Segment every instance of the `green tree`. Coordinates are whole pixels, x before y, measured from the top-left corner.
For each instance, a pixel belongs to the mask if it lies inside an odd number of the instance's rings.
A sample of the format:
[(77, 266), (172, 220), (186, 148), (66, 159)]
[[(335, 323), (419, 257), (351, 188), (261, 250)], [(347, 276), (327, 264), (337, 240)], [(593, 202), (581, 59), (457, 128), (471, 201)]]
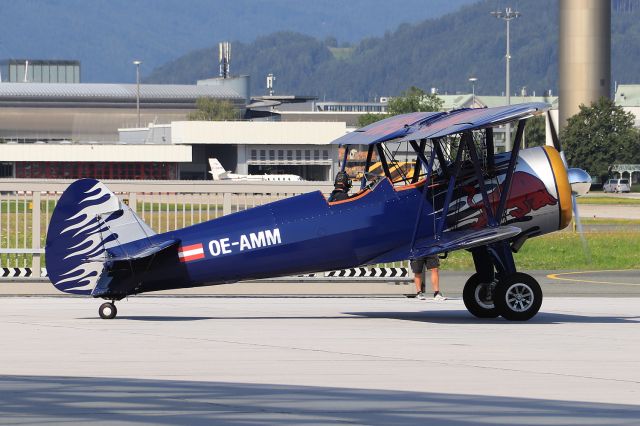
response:
[(426, 94), (422, 89), (412, 86), (407, 91), (402, 92), (401, 96), (390, 99), (388, 105), (388, 113), (391, 115), (395, 115), (413, 112), (420, 112), (439, 111), (442, 107), (444, 101), (434, 94)]
[(581, 104), (580, 112), (569, 119), (560, 136), (567, 160), (570, 166), (583, 168), (592, 175), (607, 178), (610, 165), (617, 163), (634, 163), (640, 161), (640, 133), (633, 127), (634, 121), (634, 115), (624, 111), (622, 107), (618, 106), (610, 99), (603, 97), (588, 107)]
[(402, 92), (400, 96), (390, 99), (388, 103), (388, 114), (373, 114), (369, 113), (361, 115), (358, 120), (359, 127), (363, 127), (374, 122), (396, 115), (413, 112), (419, 112), (440, 111), (445, 102), (435, 94), (426, 94), (422, 89), (412, 86), (407, 90)]
[(358, 117), (358, 125), (359, 127), (363, 127), (383, 119), (388, 117), (391, 115), (385, 114), (379, 114), (367, 113)]
[(227, 121), (239, 119), (239, 114), (230, 101), (211, 98), (209, 97), (201, 97), (196, 100), (196, 110), (188, 114), (188, 120), (193, 121)]
[(545, 116), (537, 116), (527, 120), (525, 131), (525, 142), (527, 147), (542, 146), (546, 144), (546, 139)]

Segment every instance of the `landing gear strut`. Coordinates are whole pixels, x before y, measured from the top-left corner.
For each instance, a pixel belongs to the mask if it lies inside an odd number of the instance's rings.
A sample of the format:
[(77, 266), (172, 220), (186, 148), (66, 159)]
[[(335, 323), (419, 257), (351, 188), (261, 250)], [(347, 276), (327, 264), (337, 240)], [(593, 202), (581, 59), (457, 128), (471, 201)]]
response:
[(472, 251), (477, 273), (471, 276), (465, 285), (463, 293), (463, 298), (465, 305), (470, 313), (479, 318), (493, 318), (500, 316), (511, 321), (527, 321), (537, 314), (541, 306), (543, 297), (541, 287), (533, 277), (524, 273), (516, 272), (512, 253), (507, 243), (499, 243), (491, 246), (478, 247)]
[(102, 304), (99, 308), (99, 314), (102, 319), (112, 319), (116, 317), (117, 313), (117, 309), (114, 302), (107, 302)]

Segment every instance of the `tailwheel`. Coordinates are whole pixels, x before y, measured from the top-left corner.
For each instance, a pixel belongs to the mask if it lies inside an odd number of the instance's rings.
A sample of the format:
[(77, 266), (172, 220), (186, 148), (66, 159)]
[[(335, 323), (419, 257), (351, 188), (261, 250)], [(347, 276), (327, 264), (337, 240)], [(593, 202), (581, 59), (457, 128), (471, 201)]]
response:
[(117, 309), (114, 303), (112, 302), (107, 302), (102, 304), (99, 308), (99, 314), (102, 319), (112, 319), (116, 317), (117, 313)]
[(506, 276), (497, 283), (494, 293), (494, 301), (496, 309), (503, 318), (513, 321), (525, 321), (530, 319), (537, 314), (541, 306), (543, 297), (541, 288), (537, 281), (529, 275), (522, 273), (516, 273)]
[(464, 287), (463, 294), (463, 300), (466, 307), (471, 314), (479, 318), (497, 318), (500, 314), (495, 307), (493, 299), (494, 293), (495, 282), (486, 283), (481, 281), (478, 273), (474, 273), (467, 281)]

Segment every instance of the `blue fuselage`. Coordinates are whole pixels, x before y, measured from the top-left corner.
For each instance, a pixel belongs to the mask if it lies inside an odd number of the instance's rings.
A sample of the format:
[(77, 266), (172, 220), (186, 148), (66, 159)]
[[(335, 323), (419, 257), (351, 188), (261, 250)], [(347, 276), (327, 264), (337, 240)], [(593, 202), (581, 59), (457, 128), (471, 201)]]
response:
[[(175, 287), (195, 286), (269, 277), (291, 275), (351, 267), (381, 260), (389, 253), (385, 261), (406, 259), (406, 255), (395, 260), (390, 252), (408, 252), (415, 230), (422, 192), (421, 188), (410, 188), (398, 192), (385, 179), (373, 190), (340, 204), (330, 204), (319, 191), (305, 194), (274, 202), (179, 230), (153, 236), (155, 242), (171, 239), (180, 241), (178, 249), (179, 261), (184, 267), (183, 275), (190, 283), (176, 282)], [(433, 209), (428, 202), (423, 201), (417, 234), (420, 238), (433, 234)], [(154, 283), (146, 283), (144, 292), (150, 290)], [(166, 282), (161, 288), (168, 288)]]

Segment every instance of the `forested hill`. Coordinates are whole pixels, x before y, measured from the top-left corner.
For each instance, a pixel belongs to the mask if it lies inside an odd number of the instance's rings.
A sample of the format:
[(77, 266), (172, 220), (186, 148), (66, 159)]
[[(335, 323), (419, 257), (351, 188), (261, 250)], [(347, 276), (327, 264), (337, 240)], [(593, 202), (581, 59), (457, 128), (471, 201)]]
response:
[[(264, 94), (265, 78), (268, 73), (276, 74), (276, 89), (277, 93), (313, 95), (334, 100), (372, 100), (379, 96), (396, 95), (413, 85), (426, 89), (437, 87), (441, 93), (470, 92), (469, 76), (477, 77), (476, 89), (479, 94), (499, 94), (504, 92), (505, 23), (488, 14), (496, 7), (496, 0), (486, 0), (462, 8), (457, 12), (415, 24), (405, 24), (379, 38), (367, 38), (353, 45), (351, 49), (335, 48), (332, 40), (321, 40), (297, 33), (281, 32), (258, 38), (252, 43), (233, 43), (232, 74), (251, 74), (253, 95)], [(525, 85), (529, 94), (535, 91), (538, 95), (551, 88), (557, 94), (557, 64), (558, 0), (518, 1), (518, 8), (523, 16), (511, 23), (512, 62), (511, 85), (513, 94)], [(612, 13), (612, 41), (613, 45), (612, 80), (621, 83), (640, 83), (640, 10)], [(149, 82), (188, 83), (217, 75), (217, 45), (211, 48), (193, 51), (155, 70), (145, 79)]]

